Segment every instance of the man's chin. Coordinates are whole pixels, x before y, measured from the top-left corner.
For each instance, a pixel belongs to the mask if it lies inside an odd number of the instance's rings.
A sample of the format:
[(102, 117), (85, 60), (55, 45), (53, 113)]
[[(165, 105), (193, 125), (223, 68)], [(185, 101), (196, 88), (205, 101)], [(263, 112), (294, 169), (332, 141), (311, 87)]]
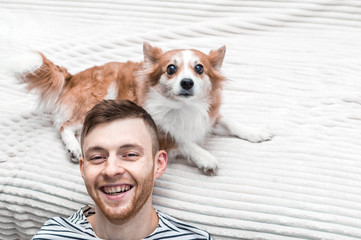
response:
[(99, 209), (102, 213), (107, 219), (110, 222), (117, 225), (122, 224), (128, 221), (133, 217), (134, 217), (135, 213), (134, 209), (131, 207), (130, 206), (114, 207), (109, 206), (105, 207), (101, 205), (98, 205)]

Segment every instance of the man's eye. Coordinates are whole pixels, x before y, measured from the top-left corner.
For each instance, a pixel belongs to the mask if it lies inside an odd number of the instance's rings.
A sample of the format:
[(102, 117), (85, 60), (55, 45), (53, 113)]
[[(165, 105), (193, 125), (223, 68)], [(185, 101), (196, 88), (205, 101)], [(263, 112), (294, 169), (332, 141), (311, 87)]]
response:
[(103, 156), (97, 155), (98, 156), (93, 156), (89, 159), (93, 161), (97, 161), (105, 159), (107, 159)]
[(123, 154), (123, 158), (131, 160), (135, 160), (139, 158), (140, 156), (140, 154), (136, 153), (128, 153), (124, 155)]
[(130, 153), (126, 155), (129, 157), (137, 157), (140, 155), (136, 153)]

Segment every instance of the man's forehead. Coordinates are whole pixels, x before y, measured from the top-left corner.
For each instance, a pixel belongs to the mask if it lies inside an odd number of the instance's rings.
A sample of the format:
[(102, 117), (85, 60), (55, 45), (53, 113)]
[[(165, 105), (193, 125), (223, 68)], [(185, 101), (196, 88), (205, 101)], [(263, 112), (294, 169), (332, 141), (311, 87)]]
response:
[(109, 122), (99, 124), (93, 127), (89, 132), (84, 138), (84, 145), (93, 142), (100, 142), (109, 139), (114, 141), (119, 140), (127, 140), (139, 138), (141, 141), (145, 136), (150, 135), (148, 129), (145, 124), (143, 120), (139, 118), (127, 118), (125, 119), (119, 119)]
[(100, 128), (104, 129), (105, 128), (117, 128), (125, 130), (128, 129), (133, 126), (137, 126), (137, 128), (142, 129), (143, 125), (145, 128), (145, 124), (142, 118), (122, 118), (120, 119), (116, 119), (108, 122), (100, 123), (96, 125), (89, 131), (88, 135), (95, 130)]

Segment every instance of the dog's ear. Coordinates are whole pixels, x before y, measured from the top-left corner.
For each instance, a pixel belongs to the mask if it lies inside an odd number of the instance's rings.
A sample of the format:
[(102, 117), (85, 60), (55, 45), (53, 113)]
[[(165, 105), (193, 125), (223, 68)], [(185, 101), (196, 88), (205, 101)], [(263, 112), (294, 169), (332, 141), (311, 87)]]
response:
[(222, 47), (216, 50), (211, 50), (209, 54), (208, 55), (210, 62), (213, 68), (217, 70), (221, 70), (220, 69), (222, 65), (226, 50), (226, 46), (222, 46)]
[(143, 45), (144, 62), (153, 64), (157, 62), (160, 58), (163, 53), (161, 49), (156, 47), (154, 47), (150, 44), (148, 42), (144, 42)]

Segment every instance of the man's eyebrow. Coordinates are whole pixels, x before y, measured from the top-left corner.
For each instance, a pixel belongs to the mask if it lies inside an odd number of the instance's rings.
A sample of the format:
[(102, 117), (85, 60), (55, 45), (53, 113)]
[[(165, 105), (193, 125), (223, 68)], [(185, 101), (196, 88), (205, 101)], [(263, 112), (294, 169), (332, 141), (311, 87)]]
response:
[[(135, 144), (124, 144), (119, 147), (120, 150), (129, 149), (137, 149), (143, 152), (144, 150), (144, 149), (141, 145)], [(84, 152), (86, 153), (94, 151), (105, 151), (107, 150), (102, 147), (98, 146), (92, 146), (94, 147), (90, 147)]]
[(87, 153), (93, 151), (105, 151), (105, 149), (99, 146), (95, 146), (91, 147), (88, 147), (90, 148), (86, 149), (85, 153)]
[(127, 149), (133, 149), (135, 148), (143, 152), (144, 150), (144, 149), (141, 145), (135, 144), (126, 144), (119, 147), (120, 150)]

